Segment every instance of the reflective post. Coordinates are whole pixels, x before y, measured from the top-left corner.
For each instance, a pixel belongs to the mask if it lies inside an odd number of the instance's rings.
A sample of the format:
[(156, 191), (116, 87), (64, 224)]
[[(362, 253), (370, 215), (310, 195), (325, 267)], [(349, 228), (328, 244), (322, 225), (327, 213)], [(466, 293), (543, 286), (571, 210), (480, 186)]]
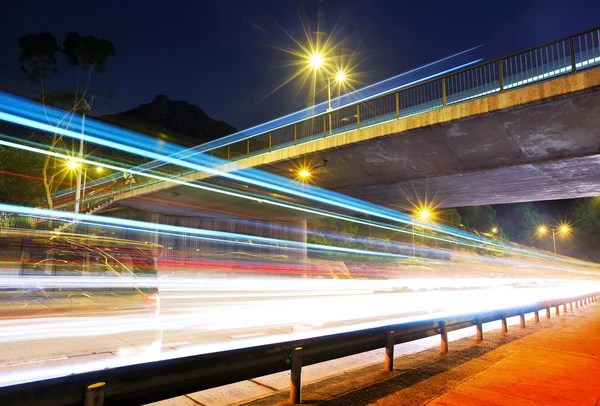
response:
[(477, 317), (476, 321), (477, 335), (477, 341), (482, 341), (483, 339), (482, 319), (481, 317)]
[(104, 402), (104, 394), (105, 382), (99, 382), (94, 384), (87, 386), (85, 394), (84, 402), (84, 406), (103, 406)]
[(502, 333), (504, 334), (508, 333), (507, 320), (505, 316), (503, 316), (501, 320), (502, 324)]
[(389, 372), (393, 371), (394, 352), (394, 348), (395, 342), (394, 337), (395, 331), (388, 331), (386, 335), (386, 342), (385, 365), (385, 371)]
[(301, 404), (301, 380), (302, 360), (301, 355), (302, 347), (297, 347), (293, 349), (291, 356), (290, 384), (290, 404)]
[(534, 319), (536, 323), (539, 323), (540, 322), (539, 311), (540, 310), (536, 310), (534, 313)]
[(441, 345), (440, 350), (441, 348), (441, 353), (448, 353), (448, 342), (447, 331), (446, 322), (444, 321), (439, 321), (438, 324), (439, 324), (441, 340)]

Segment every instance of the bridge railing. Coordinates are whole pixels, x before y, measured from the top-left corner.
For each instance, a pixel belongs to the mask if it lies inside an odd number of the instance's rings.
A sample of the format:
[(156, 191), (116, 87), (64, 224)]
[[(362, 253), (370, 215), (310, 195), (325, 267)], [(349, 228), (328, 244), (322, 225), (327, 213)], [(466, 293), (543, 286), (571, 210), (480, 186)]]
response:
[(394, 345), (436, 335), (440, 336), (440, 349), (443, 354), (449, 351), (448, 332), (476, 326), (476, 339), (483, 340), (483, 323), (501, 320), (502, 333), (508, 333), (507, 318), (519, 316), (521, 328), (526, 328), (525, 314), (534, 313), (535, 323), (540, 321), (539, 311), (545, 311), (546, 319), (551, 317), (551, 308), (559, 315), (561, 305), (564, 313), (599, 300), (599, 292), (584, 295), (540, 302), (528, 305), (492, 311), (477, 312), (376, 327), (360, 330), (213, 353), (188, 356), (77, 374), (15, 385), (0, 388), (0, 405), (56, 406), (121, 405), (145, 404), (177, 396), (275, 373), (290, 370), (290, 404), (301, 404), (301, 377), (302, 367), (368, 351), (385, 348), (384, 370), (393, 371)]
[[(594, 67), (600, 66), (600, 27), (497, 59), (450, 73), (385, 94), (335, 109), (299, 122), (275, 129), (210, 151), (211, 156), (234, 161), (325, 138), (374, 125), (407, 117), (494, 94)], [(173, 178), (193, 173), (192, 169), (171, 165), (164, 165), (159, 168), (162, 176)], [(135, 186), (121, 184), (115, 189), (115, 193), (128, 191), (161, 181), (148, 178), (137, 182)]]

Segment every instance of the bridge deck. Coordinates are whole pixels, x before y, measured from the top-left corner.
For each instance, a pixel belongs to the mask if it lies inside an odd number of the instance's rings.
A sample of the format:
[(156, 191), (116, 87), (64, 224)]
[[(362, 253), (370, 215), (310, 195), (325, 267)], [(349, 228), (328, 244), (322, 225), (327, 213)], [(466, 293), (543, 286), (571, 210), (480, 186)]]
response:
[[(600, 323), (600, 304), (594, 303), (563, 315), (555, 316), (552, 309), (552, 320), (545, 320), (545, 315), (541, 314), (541, 322), (536, 324), (531, 319), (524, 330), (517, 326), (509, 327), (508, 336), (496, 331), (486, 333), (482, 342), (478, 343), (472, 338), (466, 338), (450, 343), (450, 352), (446, 355), (440, 354), (438, 348), (395, 358), (395, 372), (387, 373), (382, 370), (382, 364), (373, 365), (304, 386), (303, 391), (303, 404), (336, 405), (483, 405), (597, 405), (600, 397)], [(249, 403), (253, 405), (288, 404), (287, 392), (280, 393)]]

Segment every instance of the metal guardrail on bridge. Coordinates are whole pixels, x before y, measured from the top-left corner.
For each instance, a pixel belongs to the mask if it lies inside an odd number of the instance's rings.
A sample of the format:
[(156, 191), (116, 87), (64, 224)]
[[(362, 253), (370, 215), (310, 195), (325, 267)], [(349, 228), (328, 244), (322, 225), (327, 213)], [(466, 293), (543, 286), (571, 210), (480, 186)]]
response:
[[(212, 156), (228, 160), (238, 160), (329, 137), (374, 125), (407, 117), (498, 93), (567, 74), (571, 74), (593, 67), (600, 66), (600, 28), (595, 28), (584, 32), (494, 60), (456, 71), (388, 93), (335, 109), (299, 122), (285, 126), (209, 151)], [(173, 179), (195, 172), (191, 169), (164, 163), (158, 172), (157, 168), (150, 171)], [(156, 179), (138, 180), (135, 186), (122, 182), (111, 192), (118, 194), (162, 181)]]
[(574, 297), (547, 301), (519, 307), (397, 324), (300, 340), (172, 359), (91, 372), (0, 388), (0, 404), (26, 406), (109, 406), (143, 404), (288, 370), (291, 370), (290, 393), (290, 403), (297, 404), (301, 402), (301, 367), (381, 348), (386, 348), (384, 368), (388, 371), (393, 371), (394, 345), (436, 335), (441, 337), (441, 353), (448, 352), (448, 332), (476, 325), (478, 341), (483, 339), (483, 323), (501, 320), (503, 333), (508, 332), (507, 317), (520, 316), (521, 328), (525, 328), (525, 314), (534, 313), (535, 321), (539, 322), (539, 311), (546, 310), (546, 317), (550, 318), (550, 309), (555, 307), (555, 314), (559, 314), (561, 305), (565, 312), (596, 301), (600, 298), (600, 292)]

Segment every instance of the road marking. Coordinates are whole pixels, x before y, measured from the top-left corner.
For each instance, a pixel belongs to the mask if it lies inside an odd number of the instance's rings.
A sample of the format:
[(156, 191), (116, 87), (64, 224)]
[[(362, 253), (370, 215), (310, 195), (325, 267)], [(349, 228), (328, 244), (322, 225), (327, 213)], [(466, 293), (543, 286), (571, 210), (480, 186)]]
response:
[(264, 336), (264, 333), (260, 332), (261, 333), (253, 333), (249, 334), (235, 335), (229, 336), (230, 338), (237, 339), (255, 337)]
[(61, 357), (50, 358), (46, 359), (40, 359), (32, 360), (17, 362), (10, 363), (0, 364), (0, 368), (5, 367), (11, 367), (23, 365), (24, 365), (47, 362), (60, 361), (67, 360), (70, 358), (65, 356), (61, 356)]
[(161, 347), (178, 347), (190, 344), (190, 343), (186, 341), (184, 341), (180, 342), (168, 343), (161, 344)]

